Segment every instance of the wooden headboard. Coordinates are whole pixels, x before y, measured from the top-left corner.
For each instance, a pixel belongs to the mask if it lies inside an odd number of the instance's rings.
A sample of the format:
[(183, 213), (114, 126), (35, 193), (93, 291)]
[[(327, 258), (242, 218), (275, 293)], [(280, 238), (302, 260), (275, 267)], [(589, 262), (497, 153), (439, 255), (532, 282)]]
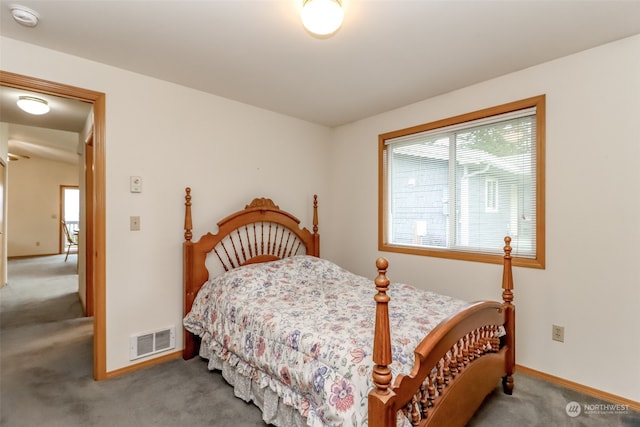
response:
[[(185, 198), (185, 212), (183, 254), (184, 316), (190, 311), (198, 291), (209, 278), (209, 272), (206, 265), (207, 255), (212, 254), (216, 256), (225, 271), (249, 264), (265, 262), (301, 254), (319, 256), (319, 244), (317, 202), (317, 194), (313, 200), (313, 232), (300, 227), (300, 221), (293, 215), (280, 209), (270, 198), (256, 198), (242, 210), (231, 214), (217, 223), (219, 231), (215, 234), (207, 233), (196, 242), (192, 242), (191, 189), (187, 186)], [(188, 359), (197, 355), (199, 343), (197, 337), (185, 330), (184, 341), (183, 358)]]

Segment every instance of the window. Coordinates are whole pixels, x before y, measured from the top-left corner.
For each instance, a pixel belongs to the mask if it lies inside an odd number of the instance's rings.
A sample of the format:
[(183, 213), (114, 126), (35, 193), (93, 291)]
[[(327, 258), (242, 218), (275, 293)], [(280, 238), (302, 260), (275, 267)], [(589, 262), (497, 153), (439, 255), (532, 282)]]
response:
[(485, 183), (485, 212), (498, 212), (498, 179), (492, 178), (486, 178)]
[(502, 263), (504, 236), (510, 236), (514, 265), (544, 268), (544, 151), (545, 95), (535, 97), (435, 122), (379, 135), (379, 250), (485, 262)]
[(60, 185), (61, 195), (61, 219), (63, 219), (72, 233), (77, 232), (79, 229), (80, 203), (79, 198), (79, 188), (76, 186), (68, 186)]

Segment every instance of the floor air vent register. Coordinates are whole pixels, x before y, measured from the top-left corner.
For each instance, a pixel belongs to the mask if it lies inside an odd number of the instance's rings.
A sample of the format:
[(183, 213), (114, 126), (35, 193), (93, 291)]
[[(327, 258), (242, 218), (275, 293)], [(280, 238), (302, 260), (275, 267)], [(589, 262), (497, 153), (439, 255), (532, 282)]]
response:
[(175, 327), (171, 325), (171, 327), (155, 331), (135, 335), (130, 337), (130, 360), (134, 360), (143, 357), (158, 353), (175, 348)]

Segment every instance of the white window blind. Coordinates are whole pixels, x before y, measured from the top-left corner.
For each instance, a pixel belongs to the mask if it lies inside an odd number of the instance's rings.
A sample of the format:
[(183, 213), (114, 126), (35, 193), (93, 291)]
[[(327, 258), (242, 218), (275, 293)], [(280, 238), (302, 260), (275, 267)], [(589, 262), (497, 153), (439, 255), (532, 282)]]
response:
[(384, 166), (386, 223), (386, 241), (393, 245), (399, 245), (491, 254), (502, 254), (503, 238), (508, 235), (512, 238), (513, 255), (525, 258), (536, 258), (536, 108), (528, 108), (481, 119), (385, 140)]

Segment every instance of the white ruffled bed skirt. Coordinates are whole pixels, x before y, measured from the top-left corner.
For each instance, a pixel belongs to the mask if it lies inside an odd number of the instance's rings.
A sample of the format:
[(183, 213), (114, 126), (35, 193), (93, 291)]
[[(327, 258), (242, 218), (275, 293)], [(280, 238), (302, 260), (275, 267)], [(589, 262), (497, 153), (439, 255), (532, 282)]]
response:
[[(240, 362), (233, 357), (226, 360), (214, 354), (203, 345), (200, 350), (200, 356), (208, 360), (208, 369), (221, 371), (223, 378), (233, 387), (235, 396), (247, 402), (252, 402), (261, 410), (264, 423), (282, 427), (306, 427), (315, 425), (311, 420), (303, 416), (296, 407), (296, 402), (286, 400), (279, 394), (277, 389), (285, 386), (281, 384), (275, 384), (273, 379), (269, 380), (267, 374), (256, 375)], [(288, 394), (281, 391), (282, 395)], [(262, 382), (258, 379), (262, 376)]]
[[(208, 369), (221, 371), (223, 378), (233, 387), (235, 396), (245, 401), (255, 404), (262, 411), (262, 418), (265, 423), (280, 427), (325, 427), (324, 423), (308, 405), (304, 405), (299, 395), (285, 385), (259, 370), (250, 366), (231, 353), (226, 353), (225, 358), (218, 355), (222, 348), (216, 341), (213, 346), (207, 344), (209, 336), (205, 336), (200, 347), (200, 356), (208, 361)], [(411, 427), (410, 421), (399, 412), (396, 421), (397, 427)], [(212, 347), (218, 349), (213, 351)]]

